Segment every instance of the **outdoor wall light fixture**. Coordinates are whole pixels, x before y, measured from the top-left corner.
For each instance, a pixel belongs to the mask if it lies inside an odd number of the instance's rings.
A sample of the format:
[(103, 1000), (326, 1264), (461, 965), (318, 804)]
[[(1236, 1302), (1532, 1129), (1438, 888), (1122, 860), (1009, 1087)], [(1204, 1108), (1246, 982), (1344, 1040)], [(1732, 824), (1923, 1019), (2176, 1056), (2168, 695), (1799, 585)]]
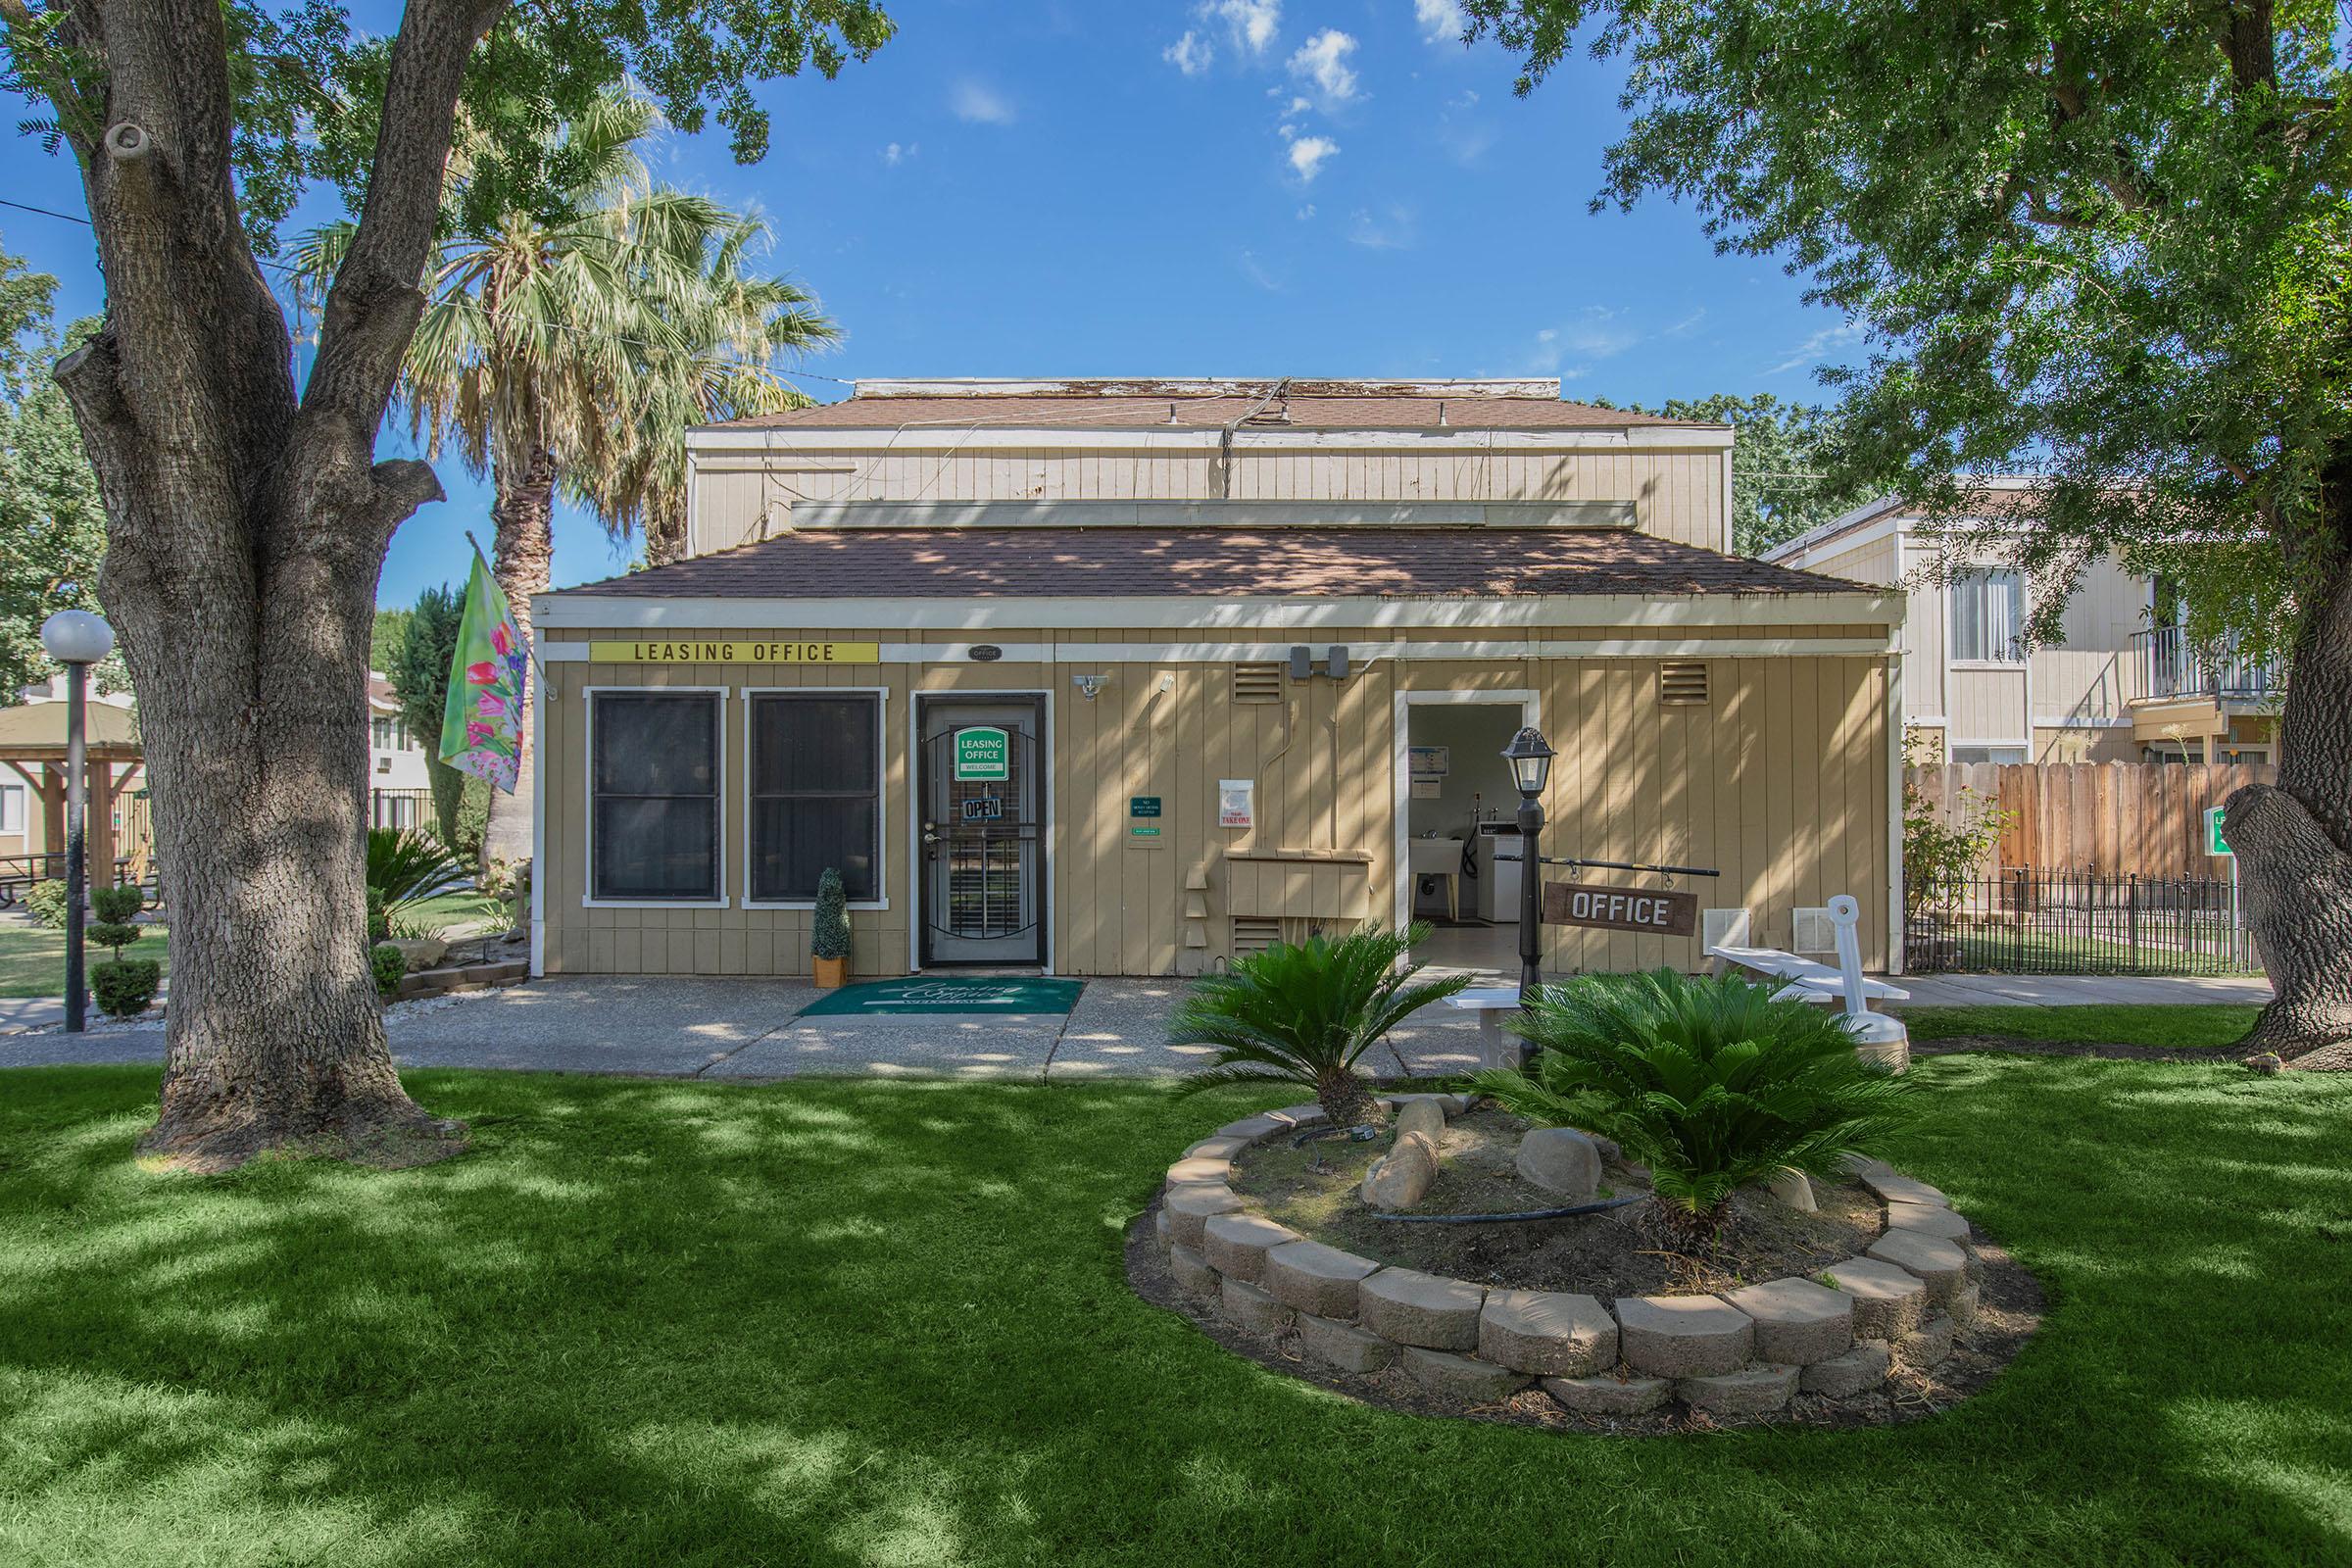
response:
[(1522, 964), (1519, 999), (1523, 1006), (1532, 1004), (1540, 990), (1542, 873), (1539, 840), (1544, 817), (1541, 800), (1554, 753), (1539, 729), (1530, 724), (1519, 729), (1500, 754), (1508, 762), (1522, 799), (1518, 813), (1521, 896), (1519, 949)]
[(66, 1031), (82, 1033), (86, 1020), (84, 930), (86, 893), (85, 851), (86, 788), (86, 683), (88, 666), (106, 658), (115, 644), (113, 629), (101, 616), (78, 609), (55, 612), (43, 623), (39, 634), (45, 651), (66, 667), (68, 684), (67, 906)]
[(1073, 675), (1073, 680), (1084, 699), (1091, 702), (1096, 699), (1107, 681), (1107, 676), (1101, 674), (1087, 673)]

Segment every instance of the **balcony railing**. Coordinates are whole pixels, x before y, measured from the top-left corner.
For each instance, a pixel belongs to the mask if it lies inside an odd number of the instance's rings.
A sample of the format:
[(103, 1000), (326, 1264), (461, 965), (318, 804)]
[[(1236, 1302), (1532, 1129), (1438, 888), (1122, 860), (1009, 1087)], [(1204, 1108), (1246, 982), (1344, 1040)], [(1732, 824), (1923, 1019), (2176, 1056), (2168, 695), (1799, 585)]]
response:
[(2221, 701), (2262, 701), (2282, 698), (2287, 687), (2283, 667), (2238, 655), (2232, 646), (2201, 647), (2188, 640), (2183, 629), (2176, 625), (2132, 633), (2132, 662), (2137, 671), (2136, 701), (2155, 702), (2207, 697)]

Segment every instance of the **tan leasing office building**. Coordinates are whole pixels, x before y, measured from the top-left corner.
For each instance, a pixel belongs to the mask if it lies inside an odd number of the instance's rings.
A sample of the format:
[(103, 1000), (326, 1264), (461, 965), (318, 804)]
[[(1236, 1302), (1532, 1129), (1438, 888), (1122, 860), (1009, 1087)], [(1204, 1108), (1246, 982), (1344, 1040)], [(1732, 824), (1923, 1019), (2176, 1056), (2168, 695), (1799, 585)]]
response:
[[(844, 403), (693, 432), (689, 558), (536, 601), (542, 659), (533, 956), (542, 972), (805, 975), (815, 878), (832, 865), (847, 881), (860, 976), (963, 964), (1033, 965), (1068, 975), (1198, 973), (1271, 940), (1440, 910), (1464, 956), (1511, 965), (1508, 819), (1516, 803), (1499, 746), (1520, 723), (1537, 723), (1555, 747), (1544, 853), (1719, 869), (1694, 883), (1706, 918), (1688, 937), (1550, 926), (1551, 968), (1699, 967), (1703, 940), (1744, 918), (1752, 941), (1826, 944), (1826, 921), (1805, 917), (1841, 891), (1864, 899), (1866, 952), (1885, 961), (1895, 884), (1900, 594), (1729, 556), (1730, 430), (1560, 402), (1556, 382), (1289, 383), (864, 383)], [(1657, 877), (1588, 872), (1588, 883), (1654, 890)]]

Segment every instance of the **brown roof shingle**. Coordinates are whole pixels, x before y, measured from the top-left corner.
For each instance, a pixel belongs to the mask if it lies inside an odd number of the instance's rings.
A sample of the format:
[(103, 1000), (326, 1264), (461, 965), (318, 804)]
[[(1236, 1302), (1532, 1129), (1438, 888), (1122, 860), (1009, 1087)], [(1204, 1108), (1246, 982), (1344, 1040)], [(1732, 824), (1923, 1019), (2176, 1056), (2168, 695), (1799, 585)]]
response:
[[(1260, 400), (1242, 396), (1016, 394), (997, 396), (858, 396), (832, 403), (746, 417), (715, 428), (855, 428), (863, 429), (1010, 427), (1068, 428), (1214, 428), (1245, 418)], [(1722, 426), (1541, 397), (1382, 395), (1290, 396), (1282, 406), (1286, 420), (1245, 424), (1246, 429), (1606, 429), (1658, 426), (1714, 429)]]
[(1144, 526), (806, 530), (563, 591), (585, 597), (939, 598), (1161, 596), (1457, 598), (1591, 595), (1790, 594), (1883, 591), (1630, 531), (1545, 528), (1363, 526), (1234, 528)]

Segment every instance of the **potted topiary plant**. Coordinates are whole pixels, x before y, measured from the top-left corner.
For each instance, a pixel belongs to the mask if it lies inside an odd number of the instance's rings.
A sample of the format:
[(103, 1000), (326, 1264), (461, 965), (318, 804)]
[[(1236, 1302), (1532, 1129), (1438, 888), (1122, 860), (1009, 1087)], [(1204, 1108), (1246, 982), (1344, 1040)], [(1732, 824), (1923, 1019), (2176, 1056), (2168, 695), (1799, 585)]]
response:
[(134, 1016), (146, 1010), (160, 986), (161, 966), (156, 959), (124, 959), (122, 950), (143, 938), (144, 930), (133, 922), (144, 903), (143, 893), (134, 883), (92, 890), (91, 904), (99, 919), (85, 933), (90, 941), (110, 948), (115, 957), (91, 966), (89, 984), (101, 1011), (116, 1019)]
[(840, 872), (828, 867), (820, 874), (812, 918), (810, 948), (815, 985), (821, 989), (835, 989), (847, 984), (852, 951), (852, 935), (847, 915), (845, 891)]

